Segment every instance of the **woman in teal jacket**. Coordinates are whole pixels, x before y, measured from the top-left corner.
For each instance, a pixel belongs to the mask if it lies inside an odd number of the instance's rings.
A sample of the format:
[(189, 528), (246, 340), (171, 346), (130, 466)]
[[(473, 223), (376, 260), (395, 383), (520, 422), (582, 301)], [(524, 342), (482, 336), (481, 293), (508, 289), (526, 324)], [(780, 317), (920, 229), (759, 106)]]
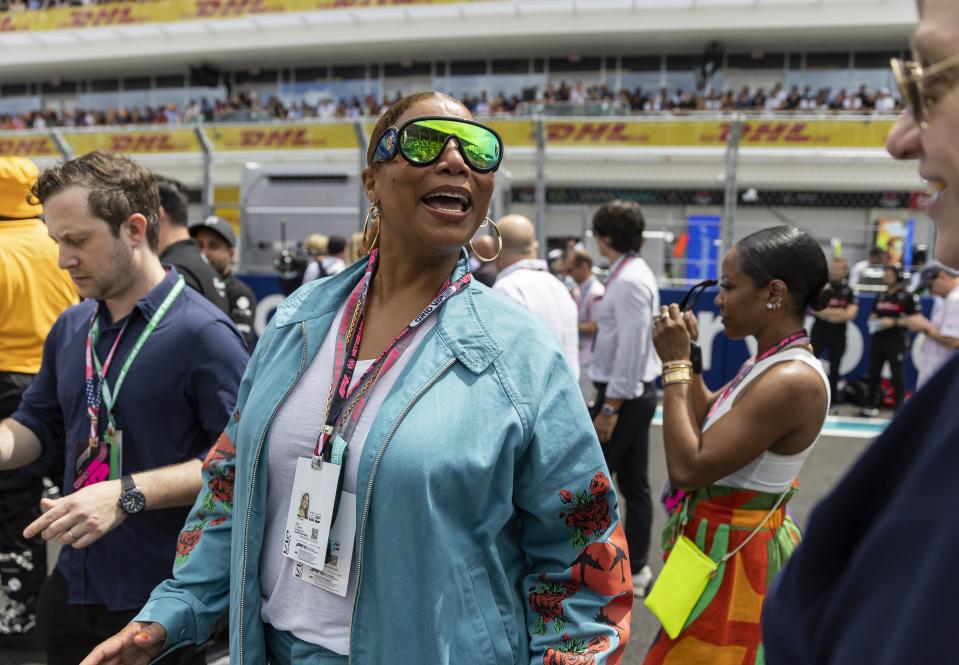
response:
[[(438, 93), (418, 93), (398, 102), (376, 123), (363, 180), (371, 205), (371, 256), (336, 276), (304, 285), (281, 305), (254, 352), (240, 389), (234, 418), (203, 465), (205, 485), (181, 534), (172, 578), (159, 586), (134, 622), (95, 650), (83, 663), (142, 663), (177, 646), (205, 641), (221, 613), (230, 609), (231, 662), (238, 665), (306, 663), (551, 664), (619, 663), (628, 640), (632, 591), (625, 543), (604, 459), (573, 374), (555, 340), (521, 308), (471, 280), (463, 248), (485, 220), (503, 144), (495, 132), (474, 122), (461, 102)], [(310, 538), (330, 547), (318, 555)], [(331, 538), (319, 527), (333, 523)]]

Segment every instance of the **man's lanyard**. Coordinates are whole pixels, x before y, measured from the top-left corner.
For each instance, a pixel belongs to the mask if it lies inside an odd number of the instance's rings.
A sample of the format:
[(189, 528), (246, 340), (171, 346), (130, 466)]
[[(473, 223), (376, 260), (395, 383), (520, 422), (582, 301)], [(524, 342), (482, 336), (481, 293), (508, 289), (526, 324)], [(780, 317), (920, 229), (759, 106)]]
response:
[(98, 426), (101, 404), (105, 404), (108, 418), (108, 426), (112, 431), (116, 430), (112, 412), (127, 374), (139, 352), (185, 286), (184, 278), (180, 276), (175, 284), (149, 321), (124, 361), (112, 391), (105, 379), (116, 350), (129, 322), (129, 318), (125, 322), (113, 344), (105, 361), (102, 366), (94, 349), (99, 336), (99, 306), (95, 311), (90, 324), (85, 353), (85, 382), (91, 442), (98, 440)]
[(637, 257), (637, 255), (633, 253), (629, 253), (624, 255), (619, 259), (619, 263), (609, 274), (606, 280), (605, 285), (607, 290), (619, 275), (623, 269)]
[[(314, 465), (334, 458), (333, 444), (334, 438), (340, 438), (347, 446), (366, 402), (369, 392), (375, 381), (393, 366), (410, 343), (414, 332), (421, 325), (453, 296), (471, 283), (472, 275), (468, 272), (454, 282), (446, 281), (432, 302), (398, 334), (394, 340), (388, 345), (351, 389), (352, 378), (356, 367), (365, 319), (365, 308), (370, 286), (378, 264), (379, 252), (375, 248), (370, 255), (364, 277), (353, 290), (347, 302), (346, 313), (341, 320), (336, 340), (334, 360), (334, 374), (328, 397), (324, 422), (314, 450)], [(333, 437), (337, 430), (342, 430), (339, 437)], [(343, 451), (337, 451), (337, 460)]]
[(707, 414), (707, 420), (742, 382), (757, 364), (789, 346), (800, 344), (807, 345), (811, 342), (806, 331), (802, 330), (793, 333), (781, 340), (757, 357), (751, 357), (744, 363), (735, 377), (726, 387), (720, 396), (710, 408)]

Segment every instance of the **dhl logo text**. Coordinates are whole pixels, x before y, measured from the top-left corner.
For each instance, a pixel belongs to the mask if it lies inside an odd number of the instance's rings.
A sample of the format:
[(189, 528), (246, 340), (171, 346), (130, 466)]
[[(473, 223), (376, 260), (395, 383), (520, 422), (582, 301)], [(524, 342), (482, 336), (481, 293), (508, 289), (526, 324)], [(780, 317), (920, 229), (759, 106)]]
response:
[(136, 21), (132, 13), (132, 8), (128, 7), (119, 7), (109, 8), (105, 7), (100, 9), (92, 10), (78, 10), (71, 12), (69, 28), (83, 28), (114, 25), (135, 23)]
[(243, 130), (240, 139), (240, 147), (274, 147), (278, 148), (287, 147), (312, 147), (316, 144), (322, 144), (323, 140), (311, 142), (307, 134), (307, 130), (302, 128), (292, 128), (288, 129), (262, 130)]
[(59, 154), (49, 140), (43, 136), (38, 138), (0, 139), (0, 154), (17, 155), (48, 155)]
[(116, 152), (171, 152), (184, 150), (172, 143), (170, 135), (164, 134), (139, 134), (135, 135), (111, 135), (110, 150)]
[[(809, 143), (814, 137), (807, 133), (808, 127), (806, 123), (798, 122), (764, 122), (760, 123), (744, 123), (742, 130), (742, 143)], [(720, 141), (725, 142), (729, 139), (733, 126), (729, 123), (722, 123), (721, 128)]]
[(548, 123), (546, 127), (547, 141), (552, 142), (595, 143), (604, 142), (648, 143), (650, 139), (649, 133), (630, 133), (629, 123), (593, 122), (584, 122), (582, 123)]
[(225, 17), (240, 16), (253, 13), (267, 12), (269, 9), (265, 4), (264, 0), (197, 0), (196, 7), (197, 7), (196, 16), (199, 18), (220, 18)]

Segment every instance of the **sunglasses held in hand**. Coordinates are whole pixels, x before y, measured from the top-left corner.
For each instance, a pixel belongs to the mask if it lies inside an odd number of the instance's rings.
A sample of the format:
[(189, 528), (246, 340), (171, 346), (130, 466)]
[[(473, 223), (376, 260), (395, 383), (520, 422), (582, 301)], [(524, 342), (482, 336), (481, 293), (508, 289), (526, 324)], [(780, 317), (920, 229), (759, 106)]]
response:
[[(693, 286), (685, 295), (679, 304), (681, 312), (693, 311), (699, 299), (706, 289), (715, 286), (718, 282), (712, 279), (708, 279), (700, 282)], [(692, 363), (693, 374), (702, 374), (703, 371), (701, 347), (695, 342), (691, 340), (690, 347), (690, 359)]]
[(503, 153), (503, 141), (495, 130), (473, 121), (456, 118), (431, 116), (412, 119), (399, 128), (390, 127), (380, 139), (373, 157), (373, 164), (391, 161), (399, 152), (411, 165), (424, 167), (435, 163), (441, 156), (450, 140), (455, 138), (458, 151), (471, 169), (478, 173), (487, 173), (497, 170), (501, 162)]

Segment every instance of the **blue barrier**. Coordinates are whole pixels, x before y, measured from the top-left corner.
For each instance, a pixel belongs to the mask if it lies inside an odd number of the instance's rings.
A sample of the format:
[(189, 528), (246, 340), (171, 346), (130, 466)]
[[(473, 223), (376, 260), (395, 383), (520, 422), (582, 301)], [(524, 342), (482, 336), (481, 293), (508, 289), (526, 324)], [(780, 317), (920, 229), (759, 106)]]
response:
[[(723, 335), (718, 309), (713, 303), (715, 289), (703, 294), (697, 304), (696, 312), (700, 322), (700, 342), (703, 349), (704, 375), (708, 385), (715, 389), (731, 379), (742, 364), (751, 354), (750, 346), (744, 340), (730, 340)], [(861, 294), (857, 320), (847, 325), (847, 347), (841, 366), (842, 374), (851, 380), (868, 374), (868, 335), (866, 323), (876, 297), (871, 294)], [(257, 335), (262, 332), (277, 306), (283, 299), (278, 279), (274, 275), (242, 274), (239, 277), (251, 287), (258, 299), (255, 327)], [(915, 348), (911, 346), (906, 365), (907, 390), (914, 389), (916, 378), (916, 362), (913, 356)], [(659, 292), (663, 304), (678, 303), (686, 293), (685, 289), (664, 288)], [(922, 299), (923, 312), (928, 316), (932, 308), (932, 298), (926, 297)], [(807, 328), (812, 326), (812, 317), (808, 317)]]

